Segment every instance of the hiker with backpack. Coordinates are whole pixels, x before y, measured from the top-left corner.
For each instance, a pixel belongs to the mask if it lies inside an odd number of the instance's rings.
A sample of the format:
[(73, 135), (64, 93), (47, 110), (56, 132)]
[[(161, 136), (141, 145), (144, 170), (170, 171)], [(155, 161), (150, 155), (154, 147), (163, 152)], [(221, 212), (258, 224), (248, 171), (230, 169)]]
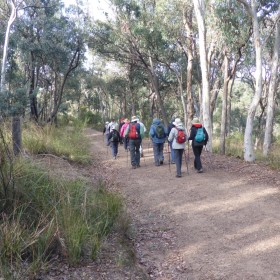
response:
[(172, 144), (172, 148), (174, 149), (174, 156), (176, 167), (176, 177), (182, 177), (182, 171), (181, 173), (182, 164), (182, 160), (185, 147), (185, 143), (187, 139), (187, 135), (186, 130), (180, 118), (176, 118), (174, 122), (173, 121), (174, 126), (171, 130), (168, 137), (168, 141), (173, 143)]
[(111, 132), (110, 132), (108, 137), (109, 141), (111, 144), (112, 153), (113, 159), (116, 159), (118, 152), (118, 145), (121, 139), (120, 136), (119, 132), (117, 131), (115, 126), (113, 124), (111, 127)]
[(129, 145), (131, 162), (132, 168), (135, 169), (140, 166), (140, 147), (144, 134), (143, 127), (138, 123), (139, 119), (135, 116), (133, 116), (130, 123), (126, 129), (124, 133), (125, 137), (129, 139)]
[[(171, 159), (169, 159), (169, 160), (171, 164), (175, 164), (175, 160), (174, 149), (172, 147), (172, 142), (169, 142), (168, 140), (168, 144), (170, 149)], [(176, 126), (172, 123), (175, 121), (175, 117), (172, 117), (171, 121), (168, 126), (168, 134), (166, 135), (169, 135), (173, 127), (174, 127)]]
[(114, 126), (117, 131), (119, 126), (118, 123), (114, 120), (116, 119), (112, 118), (110, 123), (108, 124), (109, 128), (109, 132), (113, 131), (112, 130), (112, 126)]
[(128, 138), (126, 138), (124, 134), (126, 129), (127, 128), (129, 124), (129, 121), (126, 117), (124, 120), (124, 123), (121, 127), (120, 132), (120, 136), (121, 136), (125, 151), (127, 151), (128, 145)]
[(155, 166), (159, 166), (163, 164), (164, 161), (164, 157), (163, 152), (165, 140), (166, 140), (167, 132), (164, 126), (159, 119), (155, 118), (154, 117), (152, 124), (150, 128), (149, 134), (151, 138), (153, 145), (153, 150), (154, 156)]
[(194, 167), (197, 171), (198, 173), (202, 173), (203, 171), (201, 160), (201, 155), (203, 147), (203, 146), (207, 144), (208, 138), (208, 134), (206, 130), (201, 123), (200, 123), (198, 118), (194, 118), (192, 122), (192, 126), (190, 131), (190, 135), (188, 139), (188, 141), (192, 140), (192, 147), (195, 158), (194, 159)]
[[(137, 115), (136, 118), (138, 119), (137, 123), (139, 123), (141, 127), (141, 130), (142, 128), (144, 135), (146, 131), (147, 130), (144, 124), (143, 125), (143, 121), (142, 123)], [(143, 147), (142, 146), (142, 142), (140, 145), (140, 156), (143, 157), (144, 157)]]

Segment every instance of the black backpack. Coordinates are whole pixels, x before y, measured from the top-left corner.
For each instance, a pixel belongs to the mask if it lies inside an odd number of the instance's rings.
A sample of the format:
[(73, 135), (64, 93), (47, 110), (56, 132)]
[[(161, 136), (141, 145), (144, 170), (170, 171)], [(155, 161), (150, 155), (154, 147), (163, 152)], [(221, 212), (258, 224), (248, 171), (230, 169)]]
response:
[(114, 142), (118, 142), (119, 140), (118, 134), (116, 130), (113, 130), (112, 133), (112, 141)]

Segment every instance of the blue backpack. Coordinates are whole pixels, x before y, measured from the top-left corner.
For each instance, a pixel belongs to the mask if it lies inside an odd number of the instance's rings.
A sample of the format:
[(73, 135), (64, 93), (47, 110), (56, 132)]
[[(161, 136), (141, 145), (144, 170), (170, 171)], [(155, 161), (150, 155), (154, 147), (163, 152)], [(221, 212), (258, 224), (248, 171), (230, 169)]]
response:
[(196, 142), (200, 144), (201, 144), (202, 147), (205, 143), (205, 135), (203, 127), (199, 127), (201, 128), (197, 128), (197, 133), (196, 131), (195, 140), (194, 138), (195, 142)]

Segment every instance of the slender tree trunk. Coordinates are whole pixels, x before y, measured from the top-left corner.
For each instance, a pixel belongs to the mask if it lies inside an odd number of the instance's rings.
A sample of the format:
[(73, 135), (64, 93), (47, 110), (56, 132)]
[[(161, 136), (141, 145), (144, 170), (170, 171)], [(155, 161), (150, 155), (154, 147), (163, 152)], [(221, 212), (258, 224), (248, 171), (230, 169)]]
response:
[(253, 30), (254, 42), (256, 57), (256, 66), (255, 77), (256, 81), (255, 92), (248, 112), (245, 131), (244, 138), (244, 161), (251, 162), (255, 160), (254, 146), (253, 139), (253, 124), (257, 108), (259, 104), (262, 93), (262, 51), (260, 39), (259, 25), (258, 21), (257, 12), (257, 4), (255, 0), (251, 0), (251, 6), (244, 0), (237, 0), (244, 5), (248, 13), (252, 20), (253, 24)]
[(209, 137), (208, 146), (207, 144), (209, 150), (212, 151), (212, 126), (210, 110), (210, 100), (209, 83), (208, 68), (206, 48), (206, 41), (205, 18), (205, 5), (204, 0), (193, 0), (198, 25), (199, 35), (199, 45), (200, 59), (200, 63), (202, 78), (202, 93), (203, 123), (208, 133)]
[(148, 70), (149, 75), (150, 79), (152, 85), (157, 98), (158, 105), (162, 115), (165, 126), (168, 126), (168, 121), (166, 113), (159, 89), (158, 83), (158, 79), (155, 73), (154, 72), (154, 67), (153, 62), (151, 57), (149, 57), (150, 67)]
[(186, 122), (187, 131), (189, 131), (194, 114), (194, 103), (192, 95), (192, 89), (193, 67), (193, 58), (194, 60), (193, 52), (193, 48), (194, 44), (193, 39), (193, 29), (192, 25), (193, 17), (193, 6), (188, 10), (187, 10), (184, 16), (186, 32), (187, 32), (187, 57), (188, 61), (187, 66), (187, 72), (186, 93), (186, 98), (185, 102), (187, 117), (185, 124)]
[(30, 76), (29, 95), (30, 105), (31, 119), (35, 120), (37, 123), (38, 119), (37, 100), (37, 98), (35, 95), (36, 80), (35, 69), (35, 58), (32, 50), (31, 53), (31, 63)]
[(271, 63), (271, 74), (269, 88), (268, 96), (267, 113), (265, 131), (263, 149), (263, 156), (267, 156), (271, 146), (273, 129), (273, 124), (275, 109), (275, 101), (277, 85), (279, 83), (278, 72), (279, 62), (280, 40), (280, 25), (279, 20), (276, 25), (275, 32), (275, 36), (274, 49), (272, 58)]
[(228, 95), (229, 71), (229, 60), (227, 56), (227, 52), (225, 50), (224, 63), (224, 83), (223, 90), (222, 109), (221, 123), (220, 140), (220, 153), (224, 155), (225, 153), (225, 142), (226, 136), (225, 138), (226, 133), (227, 113), (227, 107)]

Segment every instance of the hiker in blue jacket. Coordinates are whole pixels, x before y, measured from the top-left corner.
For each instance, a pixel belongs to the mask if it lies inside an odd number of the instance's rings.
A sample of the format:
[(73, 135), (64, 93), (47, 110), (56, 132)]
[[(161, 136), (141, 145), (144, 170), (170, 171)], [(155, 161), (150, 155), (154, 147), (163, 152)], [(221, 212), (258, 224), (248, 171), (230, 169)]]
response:
[[(206, 145), (208, 140), (208, 134), (206, 130), (199, 121), (199, 119), (198, 118), (194, 118), (192, 122), (192, 126), (190, 131), (190, 135), (188, 139), (189, 141), (192, 140), (192, 147), (195, 158), (194, 161), (194, 167), (197, 171), (198, 173), (202, 173), (203, 171), (201, 160), (201, 155), (203, 147), (203, 145)], [(204, 140), (202, 145), (197, 145), (195, 141), (195, 138), (198, 128), (200, 128), (203, 127), (203, 131), (205, 135), (205, 140)]]
[(168, 134), (167, 135), (167, 130), (160, 120), (156, 118), (154, 118), (152, 124), (150, 128), (149, 134), (153, 143), (153, 149), (155, 165), (159, 167), (162, 163), (163, 165), (164, 159), (163, 150), (165, 141)]

